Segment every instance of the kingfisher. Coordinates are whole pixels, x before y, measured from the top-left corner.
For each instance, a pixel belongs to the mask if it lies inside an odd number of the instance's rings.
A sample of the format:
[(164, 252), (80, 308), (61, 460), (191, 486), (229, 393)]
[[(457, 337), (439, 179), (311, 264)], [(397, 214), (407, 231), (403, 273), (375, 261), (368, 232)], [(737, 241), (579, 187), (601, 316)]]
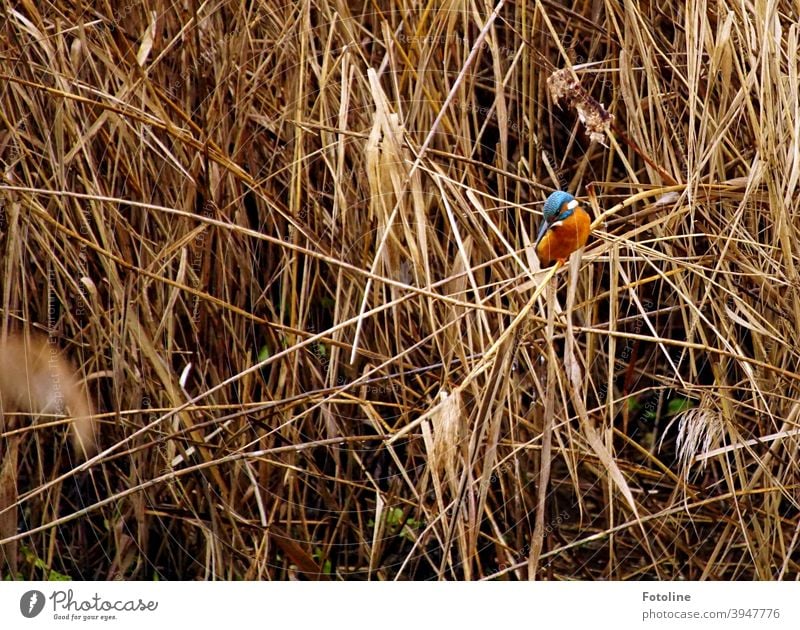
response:
[(583, 204), (572, 195), (563, 191), (556, 191), (549, 196), (544, 205), (543, 218), (536, 241), (535, 250), (542, 266), (547, 266), (555, 261), (559, 261), (563, 264), (571, 253), (584, 246), (587, 242), (590, 231), (591, 219)]

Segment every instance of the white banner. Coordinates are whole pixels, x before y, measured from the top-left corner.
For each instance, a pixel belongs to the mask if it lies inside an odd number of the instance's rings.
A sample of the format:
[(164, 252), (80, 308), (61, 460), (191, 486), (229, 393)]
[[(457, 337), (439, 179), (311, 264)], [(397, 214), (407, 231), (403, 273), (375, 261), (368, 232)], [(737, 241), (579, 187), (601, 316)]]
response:
[(800, 582), (767, 583), (547, 582), (495, 582), (480, 583), (254, 582), (0, 582), (0, 628), (26, 629), (67, 628), (121, 630), (125, 629), (188, 628), (192, 630), (247, 630), (265, 628), (330, 630), (336, 628), (382, 630), (501, 628), (530, 629), (582, 628), (586, 630), (641, 628), (701, 628), (705, 630), (747, 628), (800, 629)]

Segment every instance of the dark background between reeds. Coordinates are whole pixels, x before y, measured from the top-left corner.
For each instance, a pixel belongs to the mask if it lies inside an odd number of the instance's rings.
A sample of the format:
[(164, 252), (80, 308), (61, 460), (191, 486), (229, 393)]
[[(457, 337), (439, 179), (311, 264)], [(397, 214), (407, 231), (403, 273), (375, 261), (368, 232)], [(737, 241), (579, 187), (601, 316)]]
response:
[[(800, 568), (798, 509), (800, 258), (799, 2), (505, 2), (470, 63), (466, 61), (495, 5), (485, 3), (321, 0), (199, 3), (3, 2), (0, 29), (0, 305), (5, 330), (40, 329), (79, 367), (100, 417), (102, 454), (79, 472), (62, 423), (41, 423), (23, 432), (14, 482), (18, 496), (17, 574), (2, 578), (143, 579), (645, 579), (795, 579)], [(571, 191), (604, 216), (581, 258), (561, 269), (522, 320), (514, 321), (545, 279), (530, 249), (545, 197), (556, 187)], [(554, 102), (546, 84), (553, 71), (571, 67), (586, 94), (614, 118), (602, 142), (592, 142), (571, 103)]]

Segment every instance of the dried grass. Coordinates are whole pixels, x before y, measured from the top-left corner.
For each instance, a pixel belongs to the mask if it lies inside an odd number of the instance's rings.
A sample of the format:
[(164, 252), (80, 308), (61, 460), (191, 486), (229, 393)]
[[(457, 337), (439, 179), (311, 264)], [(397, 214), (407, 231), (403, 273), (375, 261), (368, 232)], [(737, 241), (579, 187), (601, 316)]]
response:
[[(798, 576), (800, 323), (800, 120), (797, 3), (632, 3), (446, 3), (437, 9), (407, 0), (384, 5), (322, 0), (287, 3), (160, 4), (86, 5), (57, 1), (2, 5), (0, 119), (0, 296), (4, 330), (44, 329), (80, 367), (100, 414), (100, 454), (80, 466), (61, 431), (43, 424), (0, 438), (0, 450), (17, 460), (16, 473), (0, 466), (0, 549), (18, 549), (17, 578), (340, 579), (786, 579)], [(596, 230), (580, 262), (541, 273), (529, 245), (547, 192), (565, 188), (593, 204)], [(558, 71), (571, 78), (574, 98), (553, 102), (547, 80)]]

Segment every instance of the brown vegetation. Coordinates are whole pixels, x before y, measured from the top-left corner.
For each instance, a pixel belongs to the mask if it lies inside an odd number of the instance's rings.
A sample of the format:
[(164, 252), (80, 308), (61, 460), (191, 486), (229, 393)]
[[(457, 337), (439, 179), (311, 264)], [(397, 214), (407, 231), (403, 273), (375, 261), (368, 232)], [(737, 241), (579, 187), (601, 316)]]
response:
[[(787, 0), (770, 4), (767, 16), (742, 3), (498, 3), (494, 15), (481, 3), (349, 3), (345, 0), (213, 4), (191, 11), (172, 3), (72, 3), (2, 3), (0, 25), (0, 302), (5, 330), (44, 329), (81, 369), (98, 412), (100, 452), (80, 466), (52, 422), (0, 434), (0, 454), (13, 447), (19, 466), (0, 475), (0, 494), (14, 486), (17, 534), (0, 543), (18, 542), (18, 578), (335, 579), (784, 579), (798, 574), (800, 323), (800, 151), (797, 8)], [(566, 189), (593, 206), (596, 229), (585, 252), (563, 269), (540, 270), (530, 246), (547, 192)]]

